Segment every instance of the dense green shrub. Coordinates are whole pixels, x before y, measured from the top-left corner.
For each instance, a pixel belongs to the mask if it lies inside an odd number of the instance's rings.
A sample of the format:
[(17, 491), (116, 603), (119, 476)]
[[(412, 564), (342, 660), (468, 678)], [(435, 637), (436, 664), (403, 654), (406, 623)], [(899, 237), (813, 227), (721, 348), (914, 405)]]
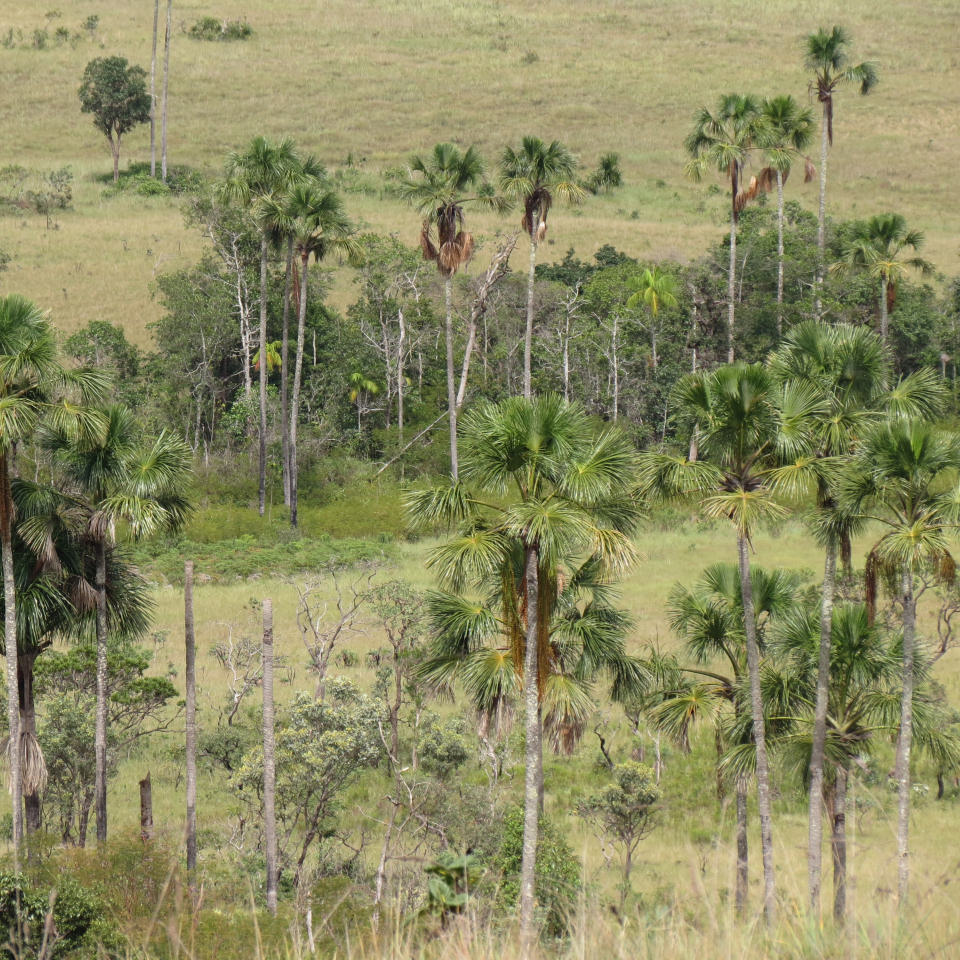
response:
[(207, 41), (234, 40), (244, 40), (249, 38), (253, 32), (252, 27), (244, 20), (240, 19), (231, 21), (218, 19), (210, 16), (206, 16), (197, 20), (188, 31), (190, 36), (195, 39)]

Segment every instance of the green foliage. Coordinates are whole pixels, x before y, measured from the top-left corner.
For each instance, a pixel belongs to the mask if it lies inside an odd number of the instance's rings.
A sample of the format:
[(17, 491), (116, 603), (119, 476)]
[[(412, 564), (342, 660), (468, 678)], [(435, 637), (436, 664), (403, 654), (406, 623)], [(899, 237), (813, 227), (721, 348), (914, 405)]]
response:
[[(118, 947), (118, 937), (106, 920), (103, 906), (98, 899), (67, 874), (59, 876), (54, 885), (56, 896), (53, 908), (53, 929), (45, 936), (50, 900), (50, 890), (33, 886), (22, 876), (3, 871), (0, 875), (0, 931), (5, 932), (4, 942), (11, 944), (11, 954), (21, 960), (90, 956), (99, 955), (98, 946), (105, 943), (109, 947)], [(41, 952), (41, 946), (47, 942), (46, 952)]]
[[(574, 911), (580, 889), (580, 870), (579, 861), (557, 827), (544, 817), (540, 817), (536, 862), (536, 896), (544, 932), (550, 937), (560, 937), (566, 933)], [(492, 864), (501, 876), (497, 901), (501, 908), (511, 912), (516, 909), (520, 891), (520, 871), (522, 855), (524, 817), (522, 808), (514, 808), (504, 817), (502, 844)]]
[(418, 915), (438, 918), (445, 924), (450, 915), (462, 912), (469, 903), (470, 891), (475, 887), (480, 875), (480, 866), (478, 858), (469, 853), (458, 855), (448, 851), (441, 854), (436, 861), (425, 868), (428, 884), (426, 901)]
[(629, 761), (613, 767), (614, 783), (609, 784), (603, 791), (584, 800), (578, 806), (579, 815), (594, 822), (613, 843), (623, 848), (625, 855), (630, 856), (638, 843), (652, 829), (654, 812), (661, 795), (660, 790), (655, 783), (653, 773), (649, 767), (635, 761)]
[(146, 74), (142, 67), (129, 64), (125, 57), (114, 56), (97, 58), (89, 62), (85, 68), (79, 93), (82, 112), (93, 114), (94, 124), (108, 139), (119, 138), (139, 124), (148, 122), (150, 118), (150, 98), (146, 84)]
[(188, 35), (194, 39), (208, 41), (218, 41), (247, 40), (253, 33), (253, 29), (245, 19), (229, 20), (221, 20), (211, 16), (204, 16), (199, 19), (189, 28)]
[(425, 769), (441, 778), (445, 778), (465, 764), (470, 755), (466, 737), (466, 724), (462, 717), (455, 717), (442, 720), (432, 714), (424, 725), (418, 749), (422, 765)]

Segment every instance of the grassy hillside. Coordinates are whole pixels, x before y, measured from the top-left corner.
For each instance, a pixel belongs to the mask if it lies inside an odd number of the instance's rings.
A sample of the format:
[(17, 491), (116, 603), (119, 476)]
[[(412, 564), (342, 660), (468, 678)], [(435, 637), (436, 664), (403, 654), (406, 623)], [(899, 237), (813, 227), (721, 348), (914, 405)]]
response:
[[(841, 8), (825, 2), (682, 0), (654, 3), (487, 0), (330, 0), (325, 3), (212, 1), (175, 3), (170, 90), (169, 160), (215, 172), (225, 153), (257, 133), (290, 134), (332, 167), (351, 158), (369, 173), (368, 191), (348, 196), (349, 210), (368, 227), (415, 239), (415, 216), (378, 191), (379, 173), (442, 139), (478, 144), (492, 161), (503, 144), (531, 131), (565, 140), (589, 168), (606, 149), (620, 152), (628, 188), (555, 216), (549, 251), (558, 258), (570, 245), (586, 256), (606, 241), (641, 257), (694, 257), (717, 235), (725, 208), (708, 183), (698, 186), (684, 181), (681, 143), (695, 108), (729, 89), (806, 96), (800, 44), (804, 33), (840, 19), (853, 34), (855, 56), (879, 61), (881, 85), (866, 99), (847, 89), (839, 97), (829, 190), (832, 212), (859, 216), (894, 208), (927, 233), (927, 255), (948, 275), (957, 274), (959, 211), (946, 195), (960, 143), (949, 105), (956, 99), (960, 8), (950, 0), (905, 0), (891, 11), (868, 0), (852, 0)], [(68, 331), (98, 316), (124, 324), (141, 343), (158, 308), (149, 295), (155, 273), (195, 260), (200, 240), (184, 228), (175, 199), (104, 195), (108, 186), (94, 179), (111, 166), (107, 145), (79, 109), (76, 92), (84, 64), (95, 55), (121, 54), (149, 69), (152, 4), (115, 0), (69, 0), (58, 5), (59, 17), (45, 17), (43, 5), (14, 0), (0, 10), (0, 39), (14, 31), (2, 55), (5, 81), (0, 110), (4, 139), (0, 161), (48, 169), (70, 164), (76, 177), (74, 209), (57, 215), (58, 229), (46, 230), (42, 217), (4, 218), (1, 244), (16, 260), (0, 279), (1, 289), (22, 291), (53, 310), (57, 324)], [(247, 42), (202, 42), (184, 32), (203, 15), (248, 19), (255, 33)], [(148, 158), (148, 128), (143, 126), (125, 141), (124, 160)], [(816, 190), (791, 182), (787, 192), (813, 208)], [(472, 223), (487, 236), (506, 224), (483, 216)], [(59, 26), (80, 37), (58, 45), (53, 36)], [(32, 46), (35, 29), (48, 30), (47, 49)], [(80, 29), (91, 13), (100, 17), (95, 32)], [(350, 281), (341, 281), (338, 298), (346, 298)]]

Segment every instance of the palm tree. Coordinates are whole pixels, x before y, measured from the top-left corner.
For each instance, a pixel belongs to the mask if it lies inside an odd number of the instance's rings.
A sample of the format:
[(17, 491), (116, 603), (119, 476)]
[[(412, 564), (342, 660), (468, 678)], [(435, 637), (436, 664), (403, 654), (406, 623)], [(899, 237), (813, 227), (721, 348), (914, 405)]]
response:
[[(438, 143), (427, 158), (415, 157), (411, 160), (409, 176), (401, 184), (401, 194), (423, 217), (420, 236), (420, 244), (424, 259), (437, 263), (437, 268), (444, 281), (447, 391), (450, 438), (451, 474), (455, 479), (458, 475), (456, 383), (454, 365), (452, 286), (453, 274), (470, 259), (474, 246), (473, 237), (465, 228), (464, 206), (471, 203), (496, 204), (494, 198), (482, 188), (483, 164), (478, 152), (471, 146), (463, 154), (451, 143)], [(467, 195), (472, 189), (480, 192)]]
[(707, 107), (702, 107), (695, 117), (695, 126), (683, 144), (690, 157), (685, 171), (697, 182), (711, 166), (726, 177), (730, 185), (731, 201), (728, 284), (728, 362), (734, 362), (735, 298), (737, 225), (740, 213), (746, 204), (757, 195), (757, 185), (744, 187), (744, 168), (763, 131), (761, 103), (752, 95), (728, 94), (720, 97), (716, 111), (712, 113)]
[(376, 396), (380, 391), (380, 385), (374, 380), (367, 377), (360, 371), (356, 371), (350, 375), (349, 382), (350, 387), (348, 396), (351, 402), (355, 404), (357, 411), (357, 431), (359, 436), (362, 430), (362, 414), (365, 400), (369, 397)]
[(641, 274), (629, 278), (627, 286), (632, 292), (625, 305), (630, 309), (636, 309), (643, 305), (648, 309), (651, 315), (650, 331), (651, 335), (652, 367), (655, 371), (658, 365), (657, 342), (657, 328), (656, 323), (661, 306), (674, 307), (678, 302), (679, 284), (673, 275), (662, 272), (659, 266), (654, 266), (653, 269), (645, 268)]
[[(851, 64), (848, 49), (851, 39), (844, 29), (835, 25), (828, 31), (822, 28), (806, 37), (804, 66), (814, 74), (809, 87), (823, 107), (821, 142), (818, 226), (819, 270), (817, 278), (818, 290), (822, 287), (825, 253), (825, 206), (828, 150), (833, 143), (834, 96), (837, 90), (847, 83), (858, 83), (861, 95), (869, 94), (878, 81), (876, 65), (868, 61), (855, 65)], [(819, 295), (817, 307), (820, 312)]]
[[(706, 568), (692, 589), (676, 584), (667, 602), (671, 627), (682, 640), (692, 665), (677, 663), (674, 671), (667, 673), (669, 683), (652, 715), (658, 726), (688, 752), (690, 730), (697, 721), (712, 720), (717, 757), (717, 794), (723, 792), (723, 758), (730, 745), (729, 732), (751, 734), (750, 728), (741, 721), (750, 710), (742, 695), (746, 676), (744, 615), (738, 568), (735, 564), (719, 563)], [(751, 589), (757, 621), (758, 642), (762, 644), (769, 623), (789, 609), (795, 601), (795, 578), (783, 570), (766, 571), (753, 565), (750, 572)], [(747, 777), (737, 776), (735, 780), (737, 829), (737, 873), (734, 905), (738, 916), (745, 911), (748, 888)], [(734, 723), (724, 723), (726, 714), (732, 714)]]
[[(18, 442), (31, 438), (40, 417), (45, 413), (63, 430), (91, 434), (102, 426), (101, 421), (83, 406), (55, 402), (58, 391), (71, 387), (79, 391), (82, 400), (97, 399), (105, 389), (106, 381), (100, 374), (88, 371), (66, 371), (57, 361), (55, 335), (45, 315), (30, 301), (16, 293), (0, 299), (0, 539), (4, 592), (4, 637), (7, 673), (7, 703), (10, 745), (19, 744), (19, 716), (17, 618), (13, 541), (14, 509), (11, 480)], [(13, 837), (15, 862), (23, 834), (23, 799), (20, 754), (12, 745), (9, 753), (10, 785), (13, 807)]]
[[(74, 498), (58, 489), (19, 479), (11, 482), (18, 523), (14, 536), (14, 560), (17, 602), (18, 683), (20, 692), (20, 749), (27, 831), (32, 832), (40, 828), (40, 795), (46, 776), (46, 767), (36, 734), (36, 708), (34, 692), (34, 672), (37, 659), (59, 637), (84, 639), (95, 625), (97, 604), (94, 584), (94, 563), (82, 536), (82, 523)], [(107, 564), (107, 617), (112, 635), (128, 639), (141, 636), (149, 627), (151, 606), (147, 584), (123, 556), (113, 553)]]
[[(271, 215), (275, 208), (274, 201), (283, 194), (297, 174), (300, 165), (296, 156), (293, 142), (286, 138), (275, 143), (262, 136), (256, 136), (243, 153), (232, 153), (227, 160), (226, 177), (217, 190), (223, 200), (234, 200), (251, 209), (258, 222), (261, 233), (260, 291), (260, 345), (267, 344), (267, 278), (270, 242), (275, 225)], [(261, 364), (260, 371), (259, 477), (259, 514), (264, 515), (266, 498), (267, 367)]]
[(816, 171), (804, 152), (812, 141), (814, 127), (813, 114), (811, 108), (801, 108), (791, 95), (781, 95), (764, 101), (762, 111), (765, 127), (765, 156), (768, 164), (758, 176), (759, 188), (767, 193), (775, 180), (777, 192), (778, 258), (777, 305), (777, 332), (780, 337), (783, 331), (782, 309), (784, 280), (784, 199), (783, 188), (795, 159), (800, 158), (804, 159), (804, 183), (809, 182)]
[(902, 252), (908, 247), (917, 252), (925, 239), (921, 231), (908, 229), (905, 218), (901, 214), (887, 213), (854, 224), (851, 234), (844, 238), (841, 247), (841, 259), (831, 269), (841, 273), (851, 269), (861, 269), (874, 279), (879, 281), (878, 307), (881, 339), (886, 343), (888, 336), (889, 316), (895, 306), (897, 286), (909, 268), (927, 274), (933, 271), (932, 264), (917, 255), (901, 259)]
[(163, 530), (176, 530), (183, 524), (190, 509), (184, 492), (191, 473), (191, 453), (183, 442), (163, 432), (153, 443), (142, 447), (139, 428), (132, 411), (121, 405), (113, 405), (102, 411), (108, 426), (103, 437), (78, 439), (61, 430), (51, 429), (44, 441), (73, 490), (76, 508), (85, 518), (85, 536), (95, 561), (97, 668), (97, 699), (95, 740), (96, 762), (95, 806), (98, 844), (105, 843), (107, 835), (107, 649), (109, 629), (108, 588), (107, 580), (109, 557), (114, 547), (116, 524), (124, 523), (134, 539)]
[(547, 218), (555, 198), (572, 203), (580, 203), (587, 193), (575, 178), (577, 161), (567, 148), (557, 139), (548, 144), (536, 136), (525, 136), (518, 151), (506, 146), (500, 162), (500, 188), (503, 195), (524, 205), (521, 227), (529, 236), (530, 246), (524, 351), (523, 396), (531, 397), (531, 372), (534, 311), (535, 268), (538, 245), (543, 241), (547, 228)]
[[(521, 872), (521, 933), (527, 945), (534, 935), (535, 867), (539, 809), (538, 771), (541, 746), (541, 708), (547, 714), (557, 742), (576, 735), (577, 716), (583, 714), (582, 687), (575, 669), (586, 679), (602, 667), (612, 674), (615, 696), (636, 691), (644, 676), (639, 663), (624, 654), (618, 618), (591, 604), (567, 604), (564, 598), (578, 596), (577, 581), (608, 582), (633, 562), (634, 552), (629, 536), (638, 516), (630, 494), (634, 458), (630, 445), (620, 432), (595, 433), (583, 411), (554, 394), (531, 399), (517, 397), (476, 408), (465, 420), (463, 481), (453, 479), (447, 486), (414, 494), (409, 503), (411, 518), (421, 524), (458, 524), (458, 534), (430, 557), (448, 594), (437, 596), (432, 608), (439, 639), (431, 672), (436, 681), (461, 673), (476, 702), (488, 709), (506, 693), (517, 674), (522, 680), (526, 738), (523, 853)], [(470, 590), (492, 593), (498, 613), (463, 593)], [(491, 692), (486, 694), (470, 677), (483, 676)], [(498, 636), (504, 645), (489, 647)]]
[[(824, 754), (824, 798), (831, 826), (831, 849), (834, 868), (834, 918), (841, 923), (845, 920), (847, 879), (846, 800), (848, 779), (859, 763), (873, 751), (877, 732), (897, 728), (899, 719), (899, 691), (900, 637), (871, 623), (865, 604), (843, 604), (832, 611), (830, 670), (829, 723)], [(781, 714), (796, 714), (796, 728), (786, 739), (786, 745), (803, 775), (812, 768), (812, 717), (820, 651), (820, 612), (815, 604), (799, 605), (775, 625), (770, 640), (771, 657), (765, 681), (769, 690), (790, 690), (793, 702), (779, 705)], [(916, 740), (928, 751), (956, 763), (960, 758), (956, 736), (951, 734), (947, 721), (926, 686), (918, 683), (913, 695)]]
[(779, 389), (768, 369), (759, 364), (732, 364), (713, 371), (687, 375), (677, 386), (677, 398), (698, 437), (700, 460), (694, 461), (664, 453), (648, 453), (642, 457), (641, 489), (655, 498), (701, 495), (701, 507), (708, 516), (730, 519), (736, 530), (756, 766), (765, 893), (764, 905), (767, 922), (773, 924), (776, 909), (769, 770), (760, 679), (759, 645), (750, 571), (749, 548), (754, 527), (759, 521), (784, 516), (784, 510), (773, 497), (780, 480), (776, 471), (783, 460), (792, 461), (810, 454), (811, 444), (807, 423), (821, 403), (814, 392), (804, 384), (789, 384)]
[(287, 448), (289, 485), (290, 525), (296, 529), (298, 522), (298, 481), (297, 436), (308, 292), (308, 272), (310, 257), (318, 262), (334, 251), (343, 254), (355, 262), (360, 258), (360, 246), (353, 237), (354, 227), (345, 215), (341, 198), (323, 179), (313, 177), (294, 184), (285, 200), (286, 220), (295, 251), (300, 259), (299, 306), (292, 399), (290, 404)]
[(914, 577), (920, 570), (931, 567), (948, 575), (954, 566), (948, 548), (948, 536), (960, 517), (960, 489), (955, 478), (960, 467), (960, 439), (954, 433), (942, 431), (919, 419), (897, 418), (882, 422), (868, 432), (853, 458), (850, 468), (843, 478), (841, 492), (849, 510), (880, 523), (885, 531), (868, 555), (866, 575), (867, 607), (872, 616), (875, 605), (878, 574), (885, 573), (896, 586), (896, 594), (902, 610), (902, 681), (900, 726), (896, 752), (896, 776), (898, 783), (898, 899), (901, 910), (906, 908), (909, 884), (909, 849), (910, 761), (913, 731), (913, 705), (916, 668), (915, 663), (916, 603)]

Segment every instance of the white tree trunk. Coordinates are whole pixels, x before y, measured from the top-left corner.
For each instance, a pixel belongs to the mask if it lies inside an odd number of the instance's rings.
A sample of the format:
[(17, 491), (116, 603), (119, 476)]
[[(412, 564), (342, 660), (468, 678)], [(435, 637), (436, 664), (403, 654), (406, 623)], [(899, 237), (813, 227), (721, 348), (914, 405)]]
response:
[(275, 917), (277, 910), (277, 845), (275, 803), (276, 778), (275, 773), (274, 703), (273, 687), (274, 671), (273, 618), (272, 599), (268, 598), (263, 600), (263, 674), (262, 678), (263, 708), (264, 799), (264, 837), (266, 868), (266, 901), (270, 913)]
[(735, 300), (737, 225), (736, 218), (731, 214), (729, 242), (729, 261), (727, 294), (728, 298), (728, 363), (733, 363), (735, 358), (734, 341), (735, 319)]
[(777, 300), (777, 328), (778, 340), (783, 334), (783, 308), (784, 270), (784, 202), (783, 179), (782, 171), (777, 170), (777, 197), (778, 251)]
[(456, 481), (458, 474), (457, 421), (456, 388), (454, 365), (453, 323), (452, 310), (452, 276), (447, 276), (445, 280), (445, 334), (448, 410), (448, 416), (450, 435), (450, 447), (451, 475)]
[(95, 721), (95, 803), (97, 843), (101, 846), (107, 841), (107, 736), (108, 708), (107, 619), (106, 578), (106, 546), (101, 538), (96, 545), (96, 569), (95, 573), (96, 599), (96, 698)]
[(152, 55), (151, 60), (150, 83), (151, 106), (150, 111), (150, 177), (156, 177), (156, 74), (158, 35), (159, 0), (154, 0), (154, 10), (152, 40)]
[(909, 883), (909, 825), (911, 778), (910, 773), (910, 758), (912, 743), (912, 708), (914, 681), (914, 652), (916, 603), (913, 593), (913, 578), (909, 569), (904, 569), (901, 580), (902, 603), (903, 651), (901, 710), (900, 732), (897, 740), (895, 774), (898, 786), (897, 854), (898, 862), (898, 905), (901, 912), (907, 908)]
[(825, 265), (825, 212), (827, 173), (827, 163), (829, 147), (828, 134), (828, 104), (824, 104), (822, 124), (821, 149), (819, 176), (818, 221), (818, 232), (817, 236), (818, 250), (815, 307), (818, 320), (822, 318), (822, 293)]
[(526, 321), (524, 347), (523, 396), (530, 399), (532, 391), (531, 368), (532, 360), (532, 343), (534, 319), (535, 269), (536, 264), (537, 248), (535, 235), (531, 232), (526, 311)]
[(301, 257), (301, 281), (292, 401), (290, 407), (290, 420), (288, 432), (288, 441), (290, 476), (290, 523), (295, 529), (298, 525), (298, 468), (297, 437), (305, 332), (305, 322), (308, 292), (308, 277), (309, 257)]
[(197, 882), (196, 873), (197, 849), (196, 797), (197, 789), (197, 769), (196, 765), (197, 747), (195, 650), (194, 612), (193, 607), (193, 586), (194, 566), (193, 561), (186, 561), (184, 569), (185, 659), (185, 731), (186, 843), (188, 884), (193, 908), (197, 907)]
[(162, 93), (161, 149), (161, 179), (165, 184), (167, 177), (167, 130), (168, 108), (168, 89), (170, 50), (172, 19), (172, 0), (168, 0), (166, 14), (164, 61), (164, 69)]

